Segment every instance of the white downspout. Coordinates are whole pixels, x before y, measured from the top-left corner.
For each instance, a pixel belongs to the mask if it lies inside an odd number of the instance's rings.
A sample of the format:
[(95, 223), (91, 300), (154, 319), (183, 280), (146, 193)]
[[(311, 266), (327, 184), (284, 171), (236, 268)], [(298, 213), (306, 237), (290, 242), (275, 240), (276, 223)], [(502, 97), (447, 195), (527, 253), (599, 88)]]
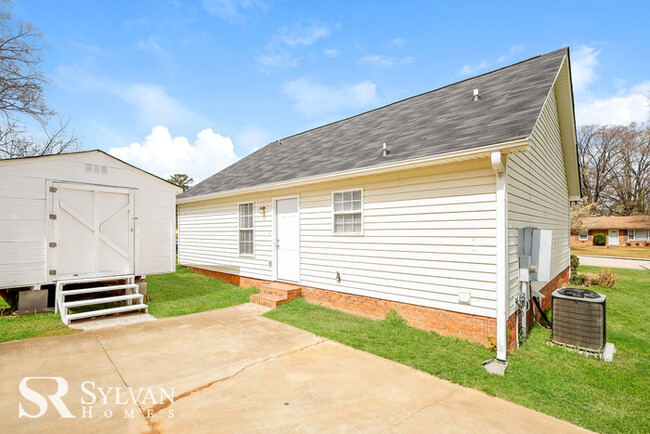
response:
[(491, 153), (491, 164), (496, 176), (496, 224), (497, 228), (496, 239), (496, 263), (497, 267), (496, 274), (497, 283), (496, 304), (497, 326), (497, 337), (496, 341), (497, 351), (496, 359), (500, 361), (505, 361), (507, 353), (507, 320), (508, 302), (507, 298), (508, 286), (508, 229), (506, 177), (504, 159), (500, 151), (495, 151)]

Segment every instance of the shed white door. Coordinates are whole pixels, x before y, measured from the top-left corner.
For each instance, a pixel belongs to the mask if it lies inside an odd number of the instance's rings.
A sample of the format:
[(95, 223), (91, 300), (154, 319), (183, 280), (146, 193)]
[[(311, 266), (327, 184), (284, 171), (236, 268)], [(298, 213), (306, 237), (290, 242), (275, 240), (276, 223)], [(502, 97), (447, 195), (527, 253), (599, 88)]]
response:
[(619, 245), (619, 231), (617, 230), (609, 230), (609, 238), (608, 243), (609, 245), (614, 246)]
[(133, 274), (134, 268), (133, 196), (131, 189), (77, 184), (58, 183), (54, 182), (52, 196), (52, 213), (56, 218), (52, 219), (52, 241), (57, 245), (47, 250), (53, 256), (50, 265), (56, 271), (53, 280), (75, 279), (85, 277), (99, 277), (116, 275)]
[(277, 275), (278, 280), (293, 282), (299, 282), (300, 257), (299, 256), (299, 206), (297, 198), (276, 200), (276, 253)]

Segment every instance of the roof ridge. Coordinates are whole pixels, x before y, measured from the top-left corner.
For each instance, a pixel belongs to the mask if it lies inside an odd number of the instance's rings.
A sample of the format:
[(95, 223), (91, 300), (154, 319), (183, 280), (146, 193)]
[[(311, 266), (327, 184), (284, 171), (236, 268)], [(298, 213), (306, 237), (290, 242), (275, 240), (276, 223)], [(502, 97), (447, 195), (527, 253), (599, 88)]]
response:
[(544, 54), (534, 56), (509, 65), (504, 66), (500, 68), (488, 71), (481, 74), (470, 77), (424, 92), (401, 99), (351, 116), (311, 128), (282, 138), (275, 141), (269, 142), (266, 146), (273, 143), (291, 138), (329, 126), (333, 125), (387, 108), (391, 106), (439, 91), (446, 88), (471, 80), (498, 72), (536, 59), (545, 56), (550, 55), (563, 50), (568, 52), (569, 46), (564, 47)]

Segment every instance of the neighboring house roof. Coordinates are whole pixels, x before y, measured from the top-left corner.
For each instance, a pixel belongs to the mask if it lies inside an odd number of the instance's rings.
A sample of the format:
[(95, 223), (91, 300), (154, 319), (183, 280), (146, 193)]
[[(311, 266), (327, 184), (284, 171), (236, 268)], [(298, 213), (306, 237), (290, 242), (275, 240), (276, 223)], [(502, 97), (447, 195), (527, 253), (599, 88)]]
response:
[[(640, 216), (631, 216), (589, 217), (585, 217), (578, 220), (578, 225), (580, 227), (585, 227), (591, 230), (627, 229), (650, 229), (650, 216), (646, 215), (642, 215)], [(582, 225), (579, 224), (582, 221)]]
[(181, 188), (167, 180), (124, 161), (99, 149), (82, 151), (72, 152), (67, 152), (56, 154), (49, 154), (37, 156), (32, 156), (0, 159), (0, 165), (4, 162), (11, 162), (49, 158), (64, 158), (68, 156), (73, 156), (83, 154), (98, 153), (138, 170), (144, 173), (176, 187), (180, 190)]
[[(569, 50), (565, 48), (544, 55), (535, 57), (507, 67), (465, 80), (333, 123), (300, 133), (269, 144), (203, 181), (178, 196), (182, 199), (242, 189), (291, 180), (340, 172), (479, 148), (529, 137)], [(480, 98), (479, 102), (472, 102), (474, 89), (478, 89)], [(382, 143), (387, 143), (388, 155), (382, 158)]]

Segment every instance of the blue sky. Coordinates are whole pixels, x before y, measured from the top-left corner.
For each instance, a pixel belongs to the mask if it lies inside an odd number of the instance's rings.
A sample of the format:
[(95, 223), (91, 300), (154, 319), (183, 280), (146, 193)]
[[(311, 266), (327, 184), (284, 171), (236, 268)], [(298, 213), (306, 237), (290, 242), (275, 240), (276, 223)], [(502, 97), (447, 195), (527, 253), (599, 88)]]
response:
[(47, 41), (43, 69), (50, 79), (46, 100), (62, 115), (71, 117), (71, 128), (82, 138), (84, 149), (102, 149), (164, 177), (176, 172), (187, 173), (199, 181), (269, 142), (314, 127), (565, 46), (571, 46), (578, 123), (623, 123), (648, 120), (646, 99), (650, 91), (650, 41), (647, 30), (650, 2), (482, 2), (423, 2), (363, 1), (333, 2), (250, 0), (158, 1), (16, 1), (14, 15), (39, 27)]

